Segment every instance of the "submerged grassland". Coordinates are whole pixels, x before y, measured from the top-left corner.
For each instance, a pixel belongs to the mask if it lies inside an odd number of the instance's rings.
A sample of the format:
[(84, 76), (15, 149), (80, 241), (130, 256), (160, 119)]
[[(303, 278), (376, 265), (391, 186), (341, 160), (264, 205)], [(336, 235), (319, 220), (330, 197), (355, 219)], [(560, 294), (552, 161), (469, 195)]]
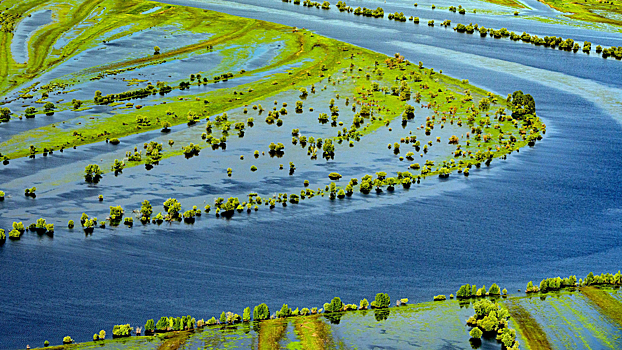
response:
[(539, 0), (554, 9), (566, 13), (565, 16), (577, 20), (595, 23), (603, 23), (618, 26), (622, 26), (622, 4), (618, 1), (585, 0), (581, 1), (546, 0), (545, 0)]
[[(146, 171), (175, 159), (207, 156), (210, 164), (199, 169), (214, 178), (225, 172), (230, 177), (246, 179), (289, 164), (289, 172), (284, 172), (283, 181), (321, 161), (341, 166), (300, 181), (298, 186), (283, 186), (279, 195), (267, 200), (258, 183), (249, 182), (251, 193), (216, 193), (212, 199), (217, 218), (222, 211), (228, 218), (236, 211), (258, 209), (258, 204), (294, 203), (318, 195), (343, 199), (357, 191), (363, 194), (409, 188), (428, 176), (448, 177), (452, 172), (469, 176), (471, 168), (478, 168), (542, 139), (547, 127), (536, 115), (535, 100), (522, 92), (499, 96), (433, 70), (422, 62), (414, 63), (397, 53), (390, 57), (292, 27), (202, 10), (143, 1), (120, 2), (105, 0), (93, 8), (55, 6), (55, 2), (26, 2), (8, 8), (22, 17), (44, 10), (52, 11), (52, 22), (39, 25), (30, 33), (28, 62), (17, 65), (8, 50), (1, 58), (13, 70), (1, 87), (6, 94), (3, 110), (7, 129), (0, 146), (0, 158), (6, 166), (13, 162), (38, 162), (41, 158), (89, 145), (91, 164), (63, 166), (64, 178), (38, 184), (40, 193), (68, 183), (88, 182), (93, 187), (105, 185), (107, 173), (122, 176), (123, 170), (144, 164)], [(193, 223), (202, 210), (195, 205), (171, 208), (165, 203), (166, 219)], [(124, 219), (129, 228), (137, 218), (145, 224), (151, 222), (151, 204), (147, 201)], [(369, 163), (367, 170), (360, 165), (367, 152), (384, 150), (382, 157), (390, 160), (390, 166)], [(116, 203), (108, 218), (99, 225), (118, 225), (126, 211)], [(9, 181), (2, 190), (14, 195), (29, 177)], [(240, 152), (238, 162), (222, 165), (231, 149)], [(87, 223), (83, 214), (81, 222), (90, 233), (97, 222)], [(25, 196), (34, 198), (36, 188), (29, 184)], [(350, 180), (339, 185), (342, 169)], [(78, 208), (71, 219), (76, 221), (83, 208)], [(308, 185), (319, 185), (316, 192)], [(102, 217), (107, 213), (88, 213)]]
[[(188, 330), (163, 332), (150, 336), (139, 336), (50, 347), (54, 349), (89, 349), (93, 348), (114, 349), (220, 349), (224, 348), (261, 349), (366, 349), (371, 347), (394, 348), (438, 348), (448, 345), (462, 347), (470, 343), (473, 348), (502, 348), (493, 332), (474, 338), (467, 320), (484, 296), (475, 300), (453, 300), (408, 304), (382, 309), (330, 312), (321, 312), (304, 316), (297, 314), (286, 316), (278, 315), (262, 321), (205, 325), (201, 319), (200, 326)], [(532, 296), (486, 297), (509, 311), (508, 326), (517, 329), (517, 342), (513, 348), (528, 349), (583, 349), (598, 348), (617, 349), (620, 344), (620, 324), (612, 325), (611, 313), (599, 307), (593, 309), (590, 297), (582, 297), (586, 292), (599, 294), (601, 300), (607, 299), (607, 307), (619, 308), (620, 302), (613, 299), (609, 294), (616, 291), (591, 287), (581, 288)]]

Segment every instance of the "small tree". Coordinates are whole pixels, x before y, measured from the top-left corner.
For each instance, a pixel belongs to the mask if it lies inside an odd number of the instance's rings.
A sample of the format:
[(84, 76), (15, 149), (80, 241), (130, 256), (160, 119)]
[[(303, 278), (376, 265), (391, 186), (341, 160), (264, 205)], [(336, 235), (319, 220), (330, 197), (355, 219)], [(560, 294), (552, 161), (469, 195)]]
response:
[(157, 323), (156, 324), (156, 329), (159, 331), (165, 331), (168, 329), (169, 325), (169, 321), (167, 317), (161, 317)]
[(99, 338), (100, 340), (104, 340), (106, 336), (106, 331), (104, 330), (100, 330), (99, 334)]
[(155, 323), (153, 319), (148, 319), (144, 327), (146, 332), (154, 332), (155, 330)]
[(55, 103), (50, 102), (46, 102), (44, 106), (44, 110), (47, 112), (51, 111), (56, 108), (54, 104)]
[(483, 333), (478, 327), (474, 327), (469, 333), (470, 337), (474, 339), (480, 339)]
[(158, 46), (154, 46), (154, 55), (156, 55), (160, 54), (160, 47)]
[(250, 307), (246, 307), (244, 310), (243, 315), (243, 322), (250, 322), (251, 318)]
[(8, 122), (12, 113), (10, 109), (6, 107), (4, 107), (0, 109), (0, 122)]
[(375, 306), (378, 308), (386, 308), (390, 306), (390, 297), (385, 293), (378, 293), (375, 298)]
[(270, 312), (268, 306), (264, 303), (261, 304), (256, 306), (255, 307), (253, 313), (253, 318), (256, 322), (257, 321), (268, 319), (270, 318)]
[(100, 168), (99, 165), (95, 164), (90, 164), (85, 167), (85, 181), (89, 183), (96, 183), (100, 180), (103, 173)]

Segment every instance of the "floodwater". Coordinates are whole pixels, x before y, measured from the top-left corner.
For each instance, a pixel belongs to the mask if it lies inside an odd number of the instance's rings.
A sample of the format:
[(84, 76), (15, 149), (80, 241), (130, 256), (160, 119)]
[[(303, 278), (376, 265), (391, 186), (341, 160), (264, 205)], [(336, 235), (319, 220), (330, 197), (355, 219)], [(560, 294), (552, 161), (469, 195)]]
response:
[[(621, 257), (622, 165), (618, 160), (622, 151), (621, 62), (513, 42), (459, 34), (449, 29), (359, 17), (333, 10), (325, 11), (274, 1), (245, 0), (222, 2), (174, 2), (297, 26), (390, 55), (399, 52), (408, 59), (502, 95), (521, 89), (535, 96), (539, 115), (547, 125), (547, 136), (535, 146), (472, 173), (468, 179), (452, 175), (447, 181), (426, 180), (406, 194), (358, 195), (340, 202), (317, 198), (271, 211), (263, 206), (258, 213), (237, 215), (228, 220), (203, 215), (193, 226), (182, 224), (99, 230), (86, 238), (80, 229), (69, 231), (58, 223), (55, 238), (28, 233), (21, 240), (0, 246), (0, 262), (5, 267), (0, 277), (3, 326), (0, 332), (0, 349), (38, 345), (47, 339), (56, 344), (68, 333), (77, 341), (86, 341), (98, 330), (122, 323), (141, 325), (148, 319), (168, 315), (188, 315), (205, 318), (265, 302), (274, 310), (284, 302), (293, 307), (320, 306), (336, 295), (349, 304), (382, 292), (416, 301), (430, 300), (433, 295), (454, 293), (464, 283), (491, 285), (494, 281), (511, 292), (524, 288), (526, 282), (547, 277), (618, 271)], [(157, 213), (162, 198), (177, 197), (186, 208), (213, 194), (231, 190), (248, 194), (247, 181), (227, 177), (224, 169), (235, 163), (246, 169), (256, 161), (259, 171), (246, 177), (272, 191), (297, 185), (314, 174), (279, 174), (277, 168), (262, 173), (262, 167), (241, 144), (231, 141), (223, 158), (219, 178), (201, 173), (213, 151), (203, 150), (198, 158), (172, 158), (147, 173), (142, 167), (125, 170), (119, 178), (107, 173), (104, 186), (92, 187), (76, 179), (84, 164), (72, 163), (116, 151), (109, 145), (94, 145), (65, 152), (54, 171), (46, 170), (46, 164), (61, 156), (15, 161), (1, 170), (2, 179), (42, 175), (41, 180), (64, 183), (57, 189), (43, 189), (39, 198), (0, 203), (0, 225), (7, 229), (15, 218), (29, 219), (43, 212), (46, 218), (79, 218), (74, 209), (83, 207), (103, 218), (112, 204), (131, 208), (149, 197)], [(399, 11), (422, 18), (484, 25), (535, 34), (563, 36), (602, 45), (622, 45), (622, 35), (564, 27), (517, 18), (467, 14), (464, 20), (446, 10), (414, 9), (405, 2), (358, 2), (349, 6), (384, 7), (385, 13)], [(368, 171), (370, 164), (392, 164), (392, 153), (373, 149), (361, 168), (351, 172)], [(121, 142), (124, 151), (159, 136), (151, 134)], [(334, 162), (313, 162), (322, 174), (339, 165), (339, 152)], [(299, 126), (284, 117), (286, 130)], [(107, 200), (100, 204), (94, 200), (102, 192)], [(17, 197), (25, 186), (14, 184)], [(250, 128), (245, 137), (259, 138)], [(286, 142), (286, 156), (295, 147)], [(295, 164), (306, 160), (296, 153)], [(243, 163), (236, 157), (247, 155)]]
[(40, 26), (44, 26), (52, 21), (52, 10), (42, 10), (34, 12), (19, 22), (15, 31), (11, 46), (11, 52), (16, 63), (26, 63), (29, 57), (28, 50), (28, 42), (33, 34)]

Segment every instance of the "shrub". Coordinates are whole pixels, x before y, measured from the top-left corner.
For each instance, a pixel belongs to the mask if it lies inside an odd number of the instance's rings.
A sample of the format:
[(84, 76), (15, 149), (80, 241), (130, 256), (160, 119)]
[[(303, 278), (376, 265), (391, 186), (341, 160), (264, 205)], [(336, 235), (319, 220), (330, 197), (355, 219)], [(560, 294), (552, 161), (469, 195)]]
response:
[(474, 339), (480, 339), (483, 334), (483, 333), (478, 327), (474, 327), (469, 333), (470, 337)]
[(253, 319), (256, 321), (265, 320), (270, 318), (270, 312), (268, 306), (264, 303), (261, 304), (256, 306), (255, 307), (253, 313)]
[(343, 307), (343, 304), (340, 298), (338, 297), (336, 297), (332, 299), (330, 304), (325, 304), (324, 308), (325, 310), (325, 312), (334, 312), (341, 311)]
[(117, 138), (113, 138), (109, 140), (109, 143), (113, 145), (118, 145), (120, 142), (121, 141)]
[(124, 211), (122, 207), (120, 206), (115, 206), (117, 207), (110, 206), (110, 212), (109, 217), (111, 225), (118, 225), (121, 221), (123, 217)]
[(153, 319), (148, 319), (144, 327), (146, 332), (154, 332), (155, 330), (155, 323)]
[(99, 338), (100, 340), (104, 340), (106, 336), (106, 334), (105, 330), (100, 330), (99, 334)]
[(63, 343), (65, 344), (69, 344), (73, 343), (73, 339), (69, 336), (65, 336), (63, 339)]
[(49, 345), (49, 341), (47, 340), (45, 341), (44, 342), (44, 347), (48, 347)]
[(246, 307), (243, 312), (243, 314), (242, 318), (243, 322), (250, 322), (251, 318), (250, 307)]
[(442, 301), (446, 300), (446, 296), (444, 295), (436, 295), (438, 296), (434, 296), (434, 301)]
[(85, 181), (89, 183), (96, 183), (100, 180), (103, 173), (100, 168), (99, 165), (95, 164), (90, 164), (85, 167)]
[(376, 308), (386, 308), (390, 306), (390, 297), (385, 293), (378, 293), (375, 298), (375, 304)]
[(489, 295), (493, 295), (496, 296), (501, 295), (501, 293), (500, 289), (496, 283), (493, 283), (493, 284), (490, 288), (488, 292)]
[(334, 180), (339, 180), (342, 176), (343, 175), (339, 175), (341, 174), (334, 172), (332, 172), (328, 175), (329, 179)]
[(167, 317), (161, 317), (159, 321), (156, 324), (156, 330), (161, 331), (165, 331), (168, 329), (169, 325), (169, 321)]

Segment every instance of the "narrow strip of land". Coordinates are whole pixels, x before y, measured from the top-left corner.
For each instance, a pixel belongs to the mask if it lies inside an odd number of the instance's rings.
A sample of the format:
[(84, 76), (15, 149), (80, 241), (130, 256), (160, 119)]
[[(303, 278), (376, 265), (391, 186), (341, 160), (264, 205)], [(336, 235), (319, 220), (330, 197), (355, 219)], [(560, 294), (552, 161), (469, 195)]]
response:
[(521, 331), (524, 338), (527, 343), (528, 348), (535, 350), (544, 350), (553, 349), (553, 348), (545, 332), (525, 308), (518, 304), (513, 302), (504, 303), (507, 307), (513, 320)]
[(622, 326), (622, 303), (621, 303), (607, 292), (603, 290), (596, 287), (591, 287), (589, 286), (587, 287), (580, 288), (581, 293), (585, 295), (590, 301), (594, 305), (598, 308), (598, 311), (610, 319), (617, 324)]

